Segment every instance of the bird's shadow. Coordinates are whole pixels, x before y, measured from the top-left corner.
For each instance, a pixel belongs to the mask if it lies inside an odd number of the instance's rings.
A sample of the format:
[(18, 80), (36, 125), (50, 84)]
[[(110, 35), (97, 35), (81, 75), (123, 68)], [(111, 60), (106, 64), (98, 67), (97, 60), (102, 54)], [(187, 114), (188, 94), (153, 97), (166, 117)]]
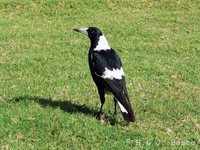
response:
[(32, 101), (36, 102), (43, 107), (46, 108), (46, 107), (59, 108), (64, 111), (71, 114), (78, 113), (80, 113), (94, 117), (102, 122), (104, 122), (104, 124), (106, 119), (106, 123), (107, 123), (111, 125), (115, 125), (115, 123), (116, 123), (114, 118), (109, 116), (103, 115), (104, 119), (102, 119), (102, 117), (99, 113), (99, 112), (91, 108), (90, 108), (84, 104), (82, 105), (77, 104), (73, 103), (72, 102), (68, 100), (69, 101), (63, 100), (55, 100), (51, 98), (45, 98), (38, 96), (18, 96), (20, 97), (15, 97), (12, 99), (16, 102), (25, 101)]
[(70, 101), (59, 100), (55, 100), (51, 98), (45, 98), (37, 96), (21, 96), (19, 97), (13, 97), (14, 101), (18, 102), (26, 100), (31, 101), (37, 102), (37, 103), (43, 107), (46, 107), (59, 108), (64, 111), (71, 114), (76, 113), (81, 113), (86, 115), (95, 116), (99, 113), (93, 109), (90, 108), (84, 104), (82, 105), (77, 104), (73, 103)]

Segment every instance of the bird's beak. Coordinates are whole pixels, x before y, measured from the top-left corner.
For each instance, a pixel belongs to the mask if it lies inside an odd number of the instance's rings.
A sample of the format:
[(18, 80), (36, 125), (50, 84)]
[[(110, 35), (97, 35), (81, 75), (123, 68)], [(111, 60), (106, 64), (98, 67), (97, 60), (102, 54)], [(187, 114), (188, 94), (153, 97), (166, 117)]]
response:
[(89, 28), (76, 28), (74, 29), (73, 30), (81, 33), (85, 35), (88, 35), (87, 29)]

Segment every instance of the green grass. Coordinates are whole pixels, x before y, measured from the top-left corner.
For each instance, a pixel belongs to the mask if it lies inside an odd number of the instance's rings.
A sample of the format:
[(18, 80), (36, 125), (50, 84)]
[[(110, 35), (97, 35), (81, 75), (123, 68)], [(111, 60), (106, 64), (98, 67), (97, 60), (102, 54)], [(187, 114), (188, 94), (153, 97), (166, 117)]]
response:
[[(189, 1), (185, 0), (174, 2), (165, 0), (151, 1), (112, 0), (108, 1), (104, 0), (93, 1), (35, 0), (1, 0), (0, 5), (0, 149), (7, 149), (170, 149), (198, 149), (200, 145), (200, 19), (200, 1), (196, 0)], [(114, 108), (112, 97), (108, 96), (103, 110), (107, 120), (104, 124), (95, 118), (94, 114), (99, 110), (100, 102), (95, 85), (92, 81), (89, 71), (87, 59), (88, 48), (90, 44), (88, 38), (71, 30), (76, 27), (87, 27), (96, 26), (103, 30), (110, 44), (118, 53), (121, 57), (126, 75), (128, 91), (137, 116), (137, 122), (127, 125), (123, 119), (118, 109), (115, 125), (111, 125), (113, 121), (112, 115)]]

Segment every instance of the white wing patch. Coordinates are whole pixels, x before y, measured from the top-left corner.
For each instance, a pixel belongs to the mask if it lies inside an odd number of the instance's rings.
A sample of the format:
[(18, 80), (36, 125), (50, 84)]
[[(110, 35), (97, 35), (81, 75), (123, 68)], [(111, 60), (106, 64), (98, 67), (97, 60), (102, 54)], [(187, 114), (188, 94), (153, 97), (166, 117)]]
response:
[(104, 71), (102, 76), (101, 77), (105, 79), (112, 79), (110, 80), (117, 79), (122, 79), (123, 75), (124, 77), (124, 72), (122, 66), (120, 69), (116, 69), (110, 70), (106, 68), (105, 67), (105, 71)]
[(129, 113), (127, 111), (119, 101), (117, 101), (122, 112), (125, 113)]
[(94, 47), (94, 51), (108, 50), (110, 50), (111, 49), (104, 35), (101, 35), (99, 38), (98, 44), (97, 45), (95, 49)]

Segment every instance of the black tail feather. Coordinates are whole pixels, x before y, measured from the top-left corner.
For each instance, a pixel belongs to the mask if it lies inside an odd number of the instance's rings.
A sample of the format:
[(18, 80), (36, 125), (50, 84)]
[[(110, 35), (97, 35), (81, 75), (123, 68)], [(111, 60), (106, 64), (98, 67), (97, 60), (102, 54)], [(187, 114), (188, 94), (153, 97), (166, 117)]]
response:
[(128, 122), (135, 122), (135, 115), (134, 114), (126, 113), (122, 112), (122, 115), (124, 119)]
[(135, 122), (136, 118), (135, 120), (135, 115), (130, 102), (127, 90), (125, 84), (125, 78), (121, 79), (123, 80), (119, 80), (122, 82), (119, 84), (123, 86), (118, 86), (118, 84), (115, 84), (120, 82), (114, 82), (111, 80), (105, 80), (104, 83), (109, 90), (113, 94), (117, 101), (119, 106), (122, 113), (122, 115), (127, 122)]
[[(128, 94), (124, 94), (128, 92), (121, 92), (119, 97), (118, 98), (119, 102), (118, 105), (119, 103), (123, 106), (120, 107), (122, 114), (123, 118), (128, 122), (135, 122), (136, 118), (135, 117), (134, 110), (133, 112), (132, 106), (128, 97)], [(123, 110), (124, 109), (126, 110)]]

